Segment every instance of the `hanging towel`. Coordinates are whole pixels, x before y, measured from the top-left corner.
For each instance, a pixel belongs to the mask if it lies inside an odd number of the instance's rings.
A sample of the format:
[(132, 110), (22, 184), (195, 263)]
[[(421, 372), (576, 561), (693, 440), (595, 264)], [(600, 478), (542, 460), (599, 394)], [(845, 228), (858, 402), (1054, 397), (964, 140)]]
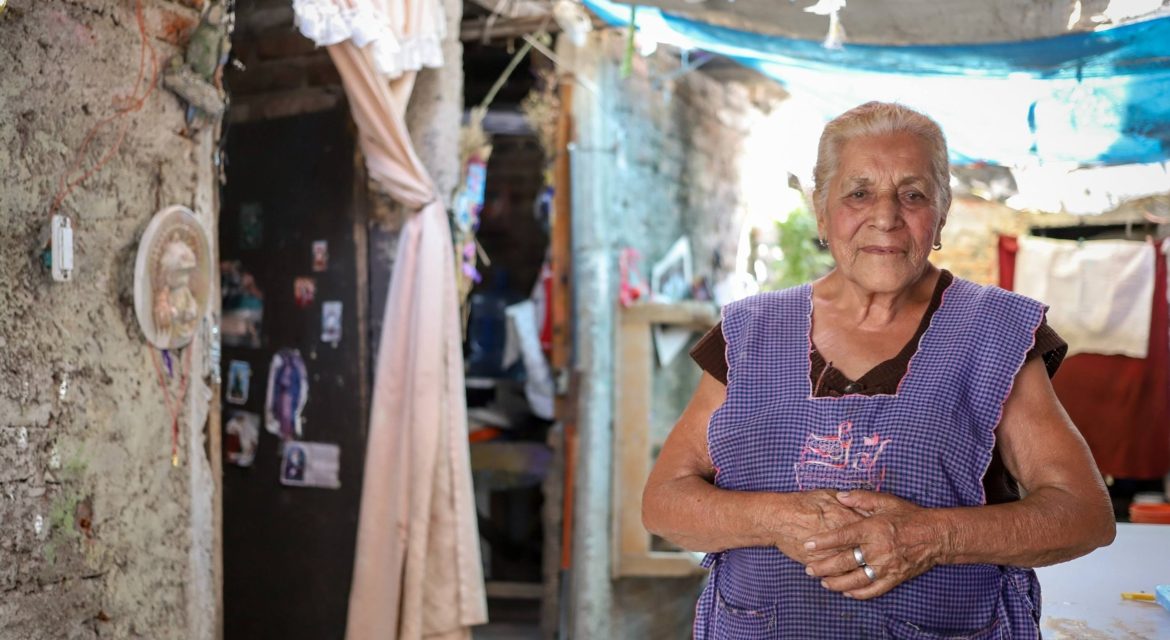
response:
[(1145, 358), (1148, 352), (1154, 284), (1156, 249), (1148, 242), (1117, 240), (1080, 242), (1020, 236), (1015, 268), (1015, 291), (1049, 305), (1048, 322), (1069, 344), (1068, 357), (1080, 352)]
[[(1154, 286), (1151, 296), (1152, 317), (1146, 358), (1140, 359), (1125, 356), (1084, 353), (1066, 358), (1053, 380), (1053, 387), (1064, 408), (1087, 442), (1101, 473), (1119, 478), (1156, 479), (1164, 477), (1170, 469), (1170, 375), (1170, 307), (1167, 303), (1167, 261), (1155, 260)], [(1025, 277), (1016, 264), (1017, 239), (1002, 236), (999, 243), (1000, 286), (1010, 290)], [(1050, 321), (1057, 308), (1048, 311)]]

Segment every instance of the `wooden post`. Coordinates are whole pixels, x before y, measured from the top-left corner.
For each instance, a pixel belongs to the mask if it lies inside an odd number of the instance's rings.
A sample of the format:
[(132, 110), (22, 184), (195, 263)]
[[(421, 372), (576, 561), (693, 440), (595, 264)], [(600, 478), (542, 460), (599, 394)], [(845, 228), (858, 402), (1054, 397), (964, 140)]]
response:
[(569, 145), (573, 138), (572, 106), (573, 94), (573, 78), (567, 75), (560, 79), (560, 116), (558, 121), (554, 173), (554, 206), (551, 228), (551, 264), (553, 275), (551, 303), (552, 319), (552, 343), (551, 364), (557, 387), (555, 414), (558, 421), (563, 425), (565, 458), (564, 505), (562, 525), (562, 570), (570, 568), (571, 560), (572, 521), (576, 448), (576, 417), (571, 414), (573, 403), (567, 393), (572, 344), (571, 307), (571, 275), (572, 253), (571, 230), (571, 170)]
[(571, 238), (571, 167), (568, 146), (572, 139), (572, 103), (573, 85), (570, 77), (561, 78), (561, 108), (557, 131), (557, 146), (554, 170), (554, 207), (551, 229), (551, 260), (553, 272), (552, 303), (553, 339), (551, 363), (554, 370), (563, 370), (569, 366), (571, 343), (571, 328), (569, 324), (569, 315), (571, 311), (571, 293), (570, 284), (572, 251)]

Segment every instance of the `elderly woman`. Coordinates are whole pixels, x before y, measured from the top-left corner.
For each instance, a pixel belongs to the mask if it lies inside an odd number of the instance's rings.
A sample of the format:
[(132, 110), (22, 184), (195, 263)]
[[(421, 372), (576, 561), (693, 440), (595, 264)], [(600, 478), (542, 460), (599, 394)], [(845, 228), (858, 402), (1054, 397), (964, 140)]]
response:
[[(1087, 447), (1053, 393), (1049, 379), (1067, 348), (1045, 322), (1045, 306), (1016, 294), (964, 281), (930, 264), (950, 205), (949, 169), (943, 133), (930, 118), (899, 105), (868, 102), (828, 124), (820, 140), (814, 195), (819, 233), (837, 262), (831, 273), (811, 284), (748, 298), (725, 307), (722, 322), (693, 352), (706, 373), (666, 443), (644, 490), (643, 513), (646, 528), (688, 549), (706, 551), (710, 576), (696, 610), (695, 638), (1034, 638), (1039, 635), (1040, 593), (1033, 567), (1069, 560), (1111, 542), (1115, 532), (1110, 502)], [(1024, 490), (1023, 499), (1011, 492), (1016, 480)]]

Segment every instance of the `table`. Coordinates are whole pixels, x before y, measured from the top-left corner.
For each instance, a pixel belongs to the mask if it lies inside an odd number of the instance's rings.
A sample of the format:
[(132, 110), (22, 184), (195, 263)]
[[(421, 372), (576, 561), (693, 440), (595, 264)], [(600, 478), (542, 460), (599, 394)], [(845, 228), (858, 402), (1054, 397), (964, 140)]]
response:
[(1121, 592), (1153, 592), (1155, 585), (1170, 584), (1170, 525), (1155, 525), (1118, 523), (1115, 543), (1076, 560), (1036, 570), (1042, 589), (1043, 607), (1042, 633), (1047, 640), (1170, 639), (1170, 612), (1155, 603), (1122, 600)]

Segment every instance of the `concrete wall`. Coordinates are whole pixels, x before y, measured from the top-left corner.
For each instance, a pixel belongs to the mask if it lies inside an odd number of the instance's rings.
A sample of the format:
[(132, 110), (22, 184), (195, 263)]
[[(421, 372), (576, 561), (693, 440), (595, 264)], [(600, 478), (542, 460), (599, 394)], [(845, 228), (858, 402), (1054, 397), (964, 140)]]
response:
[[(202, 379), (202, 343), (193, 346), (194, 378), (190, 399), (185, 405), (180, 467), (171, 467), (171, 422), (147, 347), (134, 319), (131, 285), (137, 241), (153, 212), (166, 205), (183, 204), (199, 212), (207, 229), (214, 229), (217, 184), (213, 161), (218, 128), (187, 131), (183, 106), (159, 84), (141, 110), (98, 131), (72, 180), (114, 145), (120, 126), (127, 125), (124, 141), (105, 166), (77, 188), (60, 209), (75, 221), (75, 281), (54, 284), (37, 256), (47, 236), (49, 205), (91, 127), (127, 104), (139, 67), (141, 39), (132, 1), (11, 0), (0, 18), (0, 56), (7, 68), (0, 86), (0, 377), (0, 638), (211, 638), (215, 629), (213, 483), (203, 431), (211, 394)], [(148, 41), (163, 65), (198, 21), (197, 0), (180, 3), (144, 0)]]
[[(683, 234), (691, 239), (696, 274), (717, 280), (734, 266), (736, 241), (747, 206), (742, 196), (740, 152), (751, 129), (775, 94), (768, 88), (716, 80), (700, 72), (681, 73), (678, 58), (663, 51), (647, 58), (635, 57), (631, 77), (622, 79), (619, 71), (624, 45), (620, 32), (595, 33), (580, 50), (562, 42), (558, 52), (581, 80), (573, 93), (576, 145), (572, 153), (574, 284), (577, 369), (581, 376), (578, 423), (580, 435), (572, 568), (569, 602), (572, 638), (677, 638), (688, 636), (701, 578), (644, 578), (610, 581), (610, 540), (613, 397), (614, 313), (618, 296), (618, 252), (625, 247), (635, 248), (643, 255), (642, 274)], [(660, 443), (684, 406), (698, 379), (698, 369), (682, 354), (668, 369), (656, 369), (652, 437)], [(722, 269), (712, 268), (716, 251), (721, 255)], [(623, 491), (641, 492), (640, 487), (624, 487)]]

